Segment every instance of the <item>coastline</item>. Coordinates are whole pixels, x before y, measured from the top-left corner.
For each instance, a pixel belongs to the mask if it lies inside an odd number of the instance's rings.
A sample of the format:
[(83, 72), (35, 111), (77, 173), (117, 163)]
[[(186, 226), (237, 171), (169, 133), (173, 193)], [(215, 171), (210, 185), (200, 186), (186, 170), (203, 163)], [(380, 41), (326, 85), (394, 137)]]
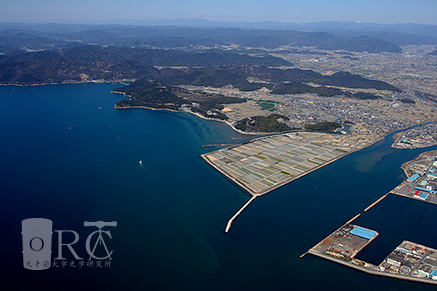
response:
[[(283, 134), (280, 132), (265, 133), (263, 132), (245, 132), (238, 129), (230, 122), (226, 120), (218, 119), (214, 118), (206, 117), (196, 112), (192, 112), (191, 110), (177, 110), (166, 108), (156, 108), (144, 106), (132, 106), (120, 107), (115, 104), (114, 107), (116, 109), (145, 109), (163, 111), (168, 111), (177, 113), (178, 112), (184, 112), (192, 114), (205, 120), (209, 120), (222, 122), (228, 125), (235, 131), (241, 134), (248, 135), (261, 135), (261, 136), (270, 134), (274, 135), (275, 134)], [(131, 98), (131, 96), (123, 92), (113, 91), (109, 92), (115, 94), (120, 94), (126, 97)]]
[(376, 275), (380, 276), (393, 278), (397, 279), (406, 280), (423, 283), (428, 284), (437, 284), (437, 281), (433, 281), (428, 279), (418, 278), (405, 276), (397, 274), (387, 273), (385, 272), (372, 270), (367, 268), (363, 267), (344, 261), (322, 254), (319, 253), (311, 249), (307, 252), (310, 254), (330, 261), (343, 265), (347, 267), (352, 268), (365, 273), (372, 275)]
[[(228, 125), (235, 131), (241, 134), (259, 136), (254, 138), (254, 140), (268, 136), (272, 136), (284, 134), (292, 132), (298, 133), (301, 132), (310, 132), (312, 131), (297, 130), (293, 131), (279, 132), (248, 132), (242, 131), (236, 128), (230, 121), (224, 120), (214, 118), (206, 117), (198, 113), (187, 110), (177, 110), (166, 108), (156, 108), (144, 106), (132, 106), (120, 107), (115, 104), (114, 107), (116, 109), (145, 109), (163, 111), (168, 111), (176, 113), (180, 112), (184, 112), (192, 114), (197, 116), (205, 120), (209, 120), (222, 122)], [(383, 139), (395, 131), (391, 131), (384, 134), (378, 137), (368, 145), (362, 148), (355, 150), (357, 151), (371, 146), (379, 141)], [(109, 93), (120, 94), (128, 98), (132, 97), (122, 92), (112, 91)], [(401, 129), (399, 130), (403, 131), (406, 129)]]
[[(114, 104), (114, 109), (133, 109), (138, 108), (142, 109), (159, 110), (166, 110), (172, 112), (185, 112), (193, 114), (201, 118), (206, 120), (210, 120), (219, 121), (225, 123), (231, 127), (235, 131), (241, 134), (250, 135), (275, 135), (287, 133), (288, 132), (245, 132), (235, 128), (231, 122), (224, 120), (206, 117), (198, 113), (190, 111), (186, 111), (176, 110), (165, 108), (157, 108), (142, 106), (138, 106), (118, 107)], [(133, 82), (138, 79), (121, 79), (119, 80), (97, 80), (75, 81), (56, 82), (42, 83), (20, 84), (0, 83), (0, 86), (18, 86), (22, 87), (37, 86), (51, 85), (68, 84), (82, 84), (93, 83), (102, 84), (130, 82)], [(368, 145), (362, 149), (366, 148), (383, 139), (395, 131), (391, 131), (384, 134), (379, 137), (373, 142)], [(124, 93), (115, 91), (110, 91), (110, 93), (119, 94), (131, 98), (131, 96)], [(400, 133), (409, 129), (409, 128), (395, 130), (397, 131), (401, 131)], [(419, 126), (430, 122), (420, 124), (416, 126)], [(403, 148), (396, 148), (399, 149), (405, 149)]]
[(112, 83), (134, 82), (136, 79), (122, 79), (120, 80), (94, 80), (74, 81), (57, 82), (41, 83), (22, 84), (18, 84), (0, 83), (0, 86), (16, 86), (25, 87), (38, 86), (51, 85), (72, 84), (76, 84), (97, 83), (101, 84), (108, 83), (106, 84)]
[(437, 155), (437, 150), (433, 150), (435, 151), (430, 151), (422, 153), (415, 159), (410, 161), (408, 161), (403, 164), (402, 164), (401, 168), (404, 172), (407, 178), (408, 178), (413, 174), (410, 172), (408, 172), (406, 168), (412, 163), (413, 163), (424, 158), (424, 156), (431, 155)]
[(397, 146), (396, 145), (399, 141), (403, 135), (403, 134), (405, 131), (404, 132), (400, 132), (394, 135), (393, 138), (394, 136), (394, 141), (391, 146), (393, 148), (400, 149), (404, 149)]

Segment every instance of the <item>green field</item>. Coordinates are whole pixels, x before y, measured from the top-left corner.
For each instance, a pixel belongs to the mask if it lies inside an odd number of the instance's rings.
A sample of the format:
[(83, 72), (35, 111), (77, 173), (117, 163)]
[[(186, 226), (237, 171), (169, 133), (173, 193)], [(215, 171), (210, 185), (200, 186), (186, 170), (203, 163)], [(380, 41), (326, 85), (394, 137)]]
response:
[(256, 102), (259, 107), (263, 110), (272, 111), (272, 112), (277, 110), (274, 105), (280, 103), (275, 101), (269, 100), (265, 100), (261, 99)]

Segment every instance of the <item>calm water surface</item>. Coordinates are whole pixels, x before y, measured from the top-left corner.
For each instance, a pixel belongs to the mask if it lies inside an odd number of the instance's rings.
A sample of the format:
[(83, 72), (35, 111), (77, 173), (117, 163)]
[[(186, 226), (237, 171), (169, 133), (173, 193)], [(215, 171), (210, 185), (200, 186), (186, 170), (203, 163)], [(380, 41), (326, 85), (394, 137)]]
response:
[[(405, 179), (400, 166), (426, 150), (398, 150), (390, 148), (391, 136), (362, 151), (353, 154), (255, 200), (234, 223), (230, 235), (223, 232), (227, 221), (249, 198), (247, 194), (205, 163), (199, 155), (218, 148), (200, 147), (204, 144), (239, 143), (249, 140), (250, 136), (240, 135), (223, 123), (203, 120), (189, 114), (146, 110), (114, 110), (113, 105), (124, 97), (109, 93), (117, 84), (76, 84), (29, 87), (0, 87), (0, 177), (1, 181), (0, 216), (2, 228), (0, 243), (1, 262), (0, 283), (4, 290), (88, 290), (98, 288), (105, 290), (335, 290), (343, 289), (388, 290), (412, 289), (431, 290), (432, 286), (371, 276), (309, 255), (300, 260), (298, 256)], [(54, 230), (76, 230), (81, 236), (77, 245), (78, 253), (87, 259), (84, 247), (86, 237), (92, 230), (83, 227), (83, 221), (117, 221), (118, 226), (111, 229), (112, 239), (106, 242), (113, 251), (111, 266), (103, 268), (53, 267), (44, 271), (27, 271), (22, 266), (21, 220), (34, 217), (51, 218)], [(436, 219), (437, 209), (422, 202), (390, 196), (355, 222), (382, 233), (360, 256), (376, 264), (404, 238), (437, 248)], [(143, 168), (137, 163), (142, 160)]]

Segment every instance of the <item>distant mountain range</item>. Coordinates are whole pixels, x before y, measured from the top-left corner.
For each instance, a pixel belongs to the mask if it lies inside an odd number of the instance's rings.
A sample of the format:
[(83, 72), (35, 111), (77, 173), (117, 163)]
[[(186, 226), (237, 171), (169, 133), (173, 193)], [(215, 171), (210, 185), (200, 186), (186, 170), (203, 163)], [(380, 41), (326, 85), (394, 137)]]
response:
[(427, 24), (403, 23), (370, 23), (351, 21), (329, 21), (301, 23), (266, 21), (254, 22), (236, 21), (219, 21), (196, 18), (186, 19), (167, 19), (145, 20), (118, 19), (99, 21), (92, 21), (78, 20), (67, 23), (7, 23), (9, 22), (0, 23), (0, 30), (15, 30), (13, 29), (38, 31), (46, 33), (63, 34), (89, 30), (95, 30), (101, 28), (110, 29), (118, 27), (176, 27), (199, 28), (230, 28), (253, 29), (264, 30), (268, 29), (273, 30), (319, 31), (329, 32), (336, 31), (365, 31), (369, 32), (384, 31), (430, 36), (437, 36), (437, 25)]
[(164, 21), (155, 23), (169, 24), (173, 26), (96, 25), (40, 24), (22, 24), (0, 23), (0, 53), (11, 54), (16, 54), (25, 49), (38, 50), (48, 50), (93, 44), (103, 46), (168, 48), (182, 48), (186, 50), (193, 50), (202, 47), (213, 47), (235, 45), (269, 49), (287, 45), (302, 47), (307, 46), (329, 50), (366, 51), (374, 53), (383, 52), (401, 52), (399, 45), (416, 44), (437, 44), (437, 26), (391, 25), (359, 25), (355, 23), (343, 22), (311, 24), (259, 23), (223, 23), (200, 20), (184, 21)]
[[(0, 23), (0, 46), (16, 48), (25, 41), (36, 49), (62, 46), (66, 47), (80, 44), (89, 43), (104, 45), (112, 45), (135, 46), (144, 45), (164, 47), (171, 47), (198, 44), (202, 45), (225, 44), (234, 43), (243, 45), (248, 44), (269, 47), (287, 44), (316, 46), (322, 48), (343, 49), (361, 51), (363, 47), (356, 48), (353, 44), (357, 39), (350, 44), (351, 40), (358, 37), (360, 41), (365, 41), (364, 36), (369, 40), (376, 39), (396, 45), (419, 44), (437, 44), (437, 25), (403, 24), (382, 24), (347, 22), (321, 22), (300, 24), (277, 22), (228, 22), (212, 21), (201, 19), (181, 19), (179, 20), (156, 20), (135, 22), (123, 21), (128, 25), (112, 24), (64, 24), (50, 23), (46, 24)], [(388, 50), (374, 45), (370, 46), (372, 51), (386, 51)], [(15, 45), (11, 39), (19, 41)], [(270, 43), (273, 38), (275, 43)]]

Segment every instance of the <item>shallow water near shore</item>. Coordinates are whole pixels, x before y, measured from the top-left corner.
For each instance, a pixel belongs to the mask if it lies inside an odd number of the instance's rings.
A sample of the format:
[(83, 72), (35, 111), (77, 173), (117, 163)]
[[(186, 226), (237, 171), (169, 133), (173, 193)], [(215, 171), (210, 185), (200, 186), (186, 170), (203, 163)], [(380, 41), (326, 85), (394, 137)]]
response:
[[(391, 148), (392, 134), (366, 149), (349, 155), (325, 167), (255, 200), (235, 221), (229, 234), (223, 233), (227, 220), (249, 199), (249, 195), (216, 171), (200, 158), (200, 154), (215, 150), (219, 147), (200, 147), (206, 144), (235, 144), (247, 141), (253, 137), (239, 134), (223, 123), (201, 119), (191, 114), (139, 109), (117, 110), (112, 107), (124, 96), (109, 93), (119, 84), (67, 84), (27, 87), (0, 87), (0, 133), (2, 194), (0, 198), (0, 217), (2, 221), (1, 256), (1, 286), (10, 289), (39, 288), (53, 289), (160, 290), (328, 290), (348, 288), (368, 290), (412, 289), (431, 290), (433, 286), (372, 276), (311, 256), (299, 260), (299, 255), (304, 252), (403, 180), (402, 164), (417, 157), (420, 153), (432, 149), (399, 150)], [(81, 237), (76, 247), (81, 256), (88, 260), (84, 247), (86, 237), (92, 230), (84, 227), (83, 221), (117, 221), (117, 227), (109, 229), (113, 238), (106, 243), (113, 251), (110, 268), (53, 267), (44, 271), (30, 271), (23, 268), (21, 232), (21, 220), (34, 217), (51, 218), (54, 230), (76, 230)], [(406, 228), (414, 228), (416, 223), (428, 225), (422, 229), (435, 229), (435, 224), (426, 224), (426, 214), (434, 221), (437, 210), (418, 201), (405, 201), (400, 197), (388, 197), (354, 223), (386, 233), (362, 251), (363, 258), (373, 262), (384, 256), (385, 249), (392, 250), (402, 235), (388, 233), (399, 221), (378, 216), (383, 212), (390, 217), (398, 215), (397, 206), (408, 208), (408, 217), (402, 222)], [(406, 232), (405, 239), (437, 248), (437, 233), (418, 230)], [(58, 254), (54, 248), (52, 258)]]

